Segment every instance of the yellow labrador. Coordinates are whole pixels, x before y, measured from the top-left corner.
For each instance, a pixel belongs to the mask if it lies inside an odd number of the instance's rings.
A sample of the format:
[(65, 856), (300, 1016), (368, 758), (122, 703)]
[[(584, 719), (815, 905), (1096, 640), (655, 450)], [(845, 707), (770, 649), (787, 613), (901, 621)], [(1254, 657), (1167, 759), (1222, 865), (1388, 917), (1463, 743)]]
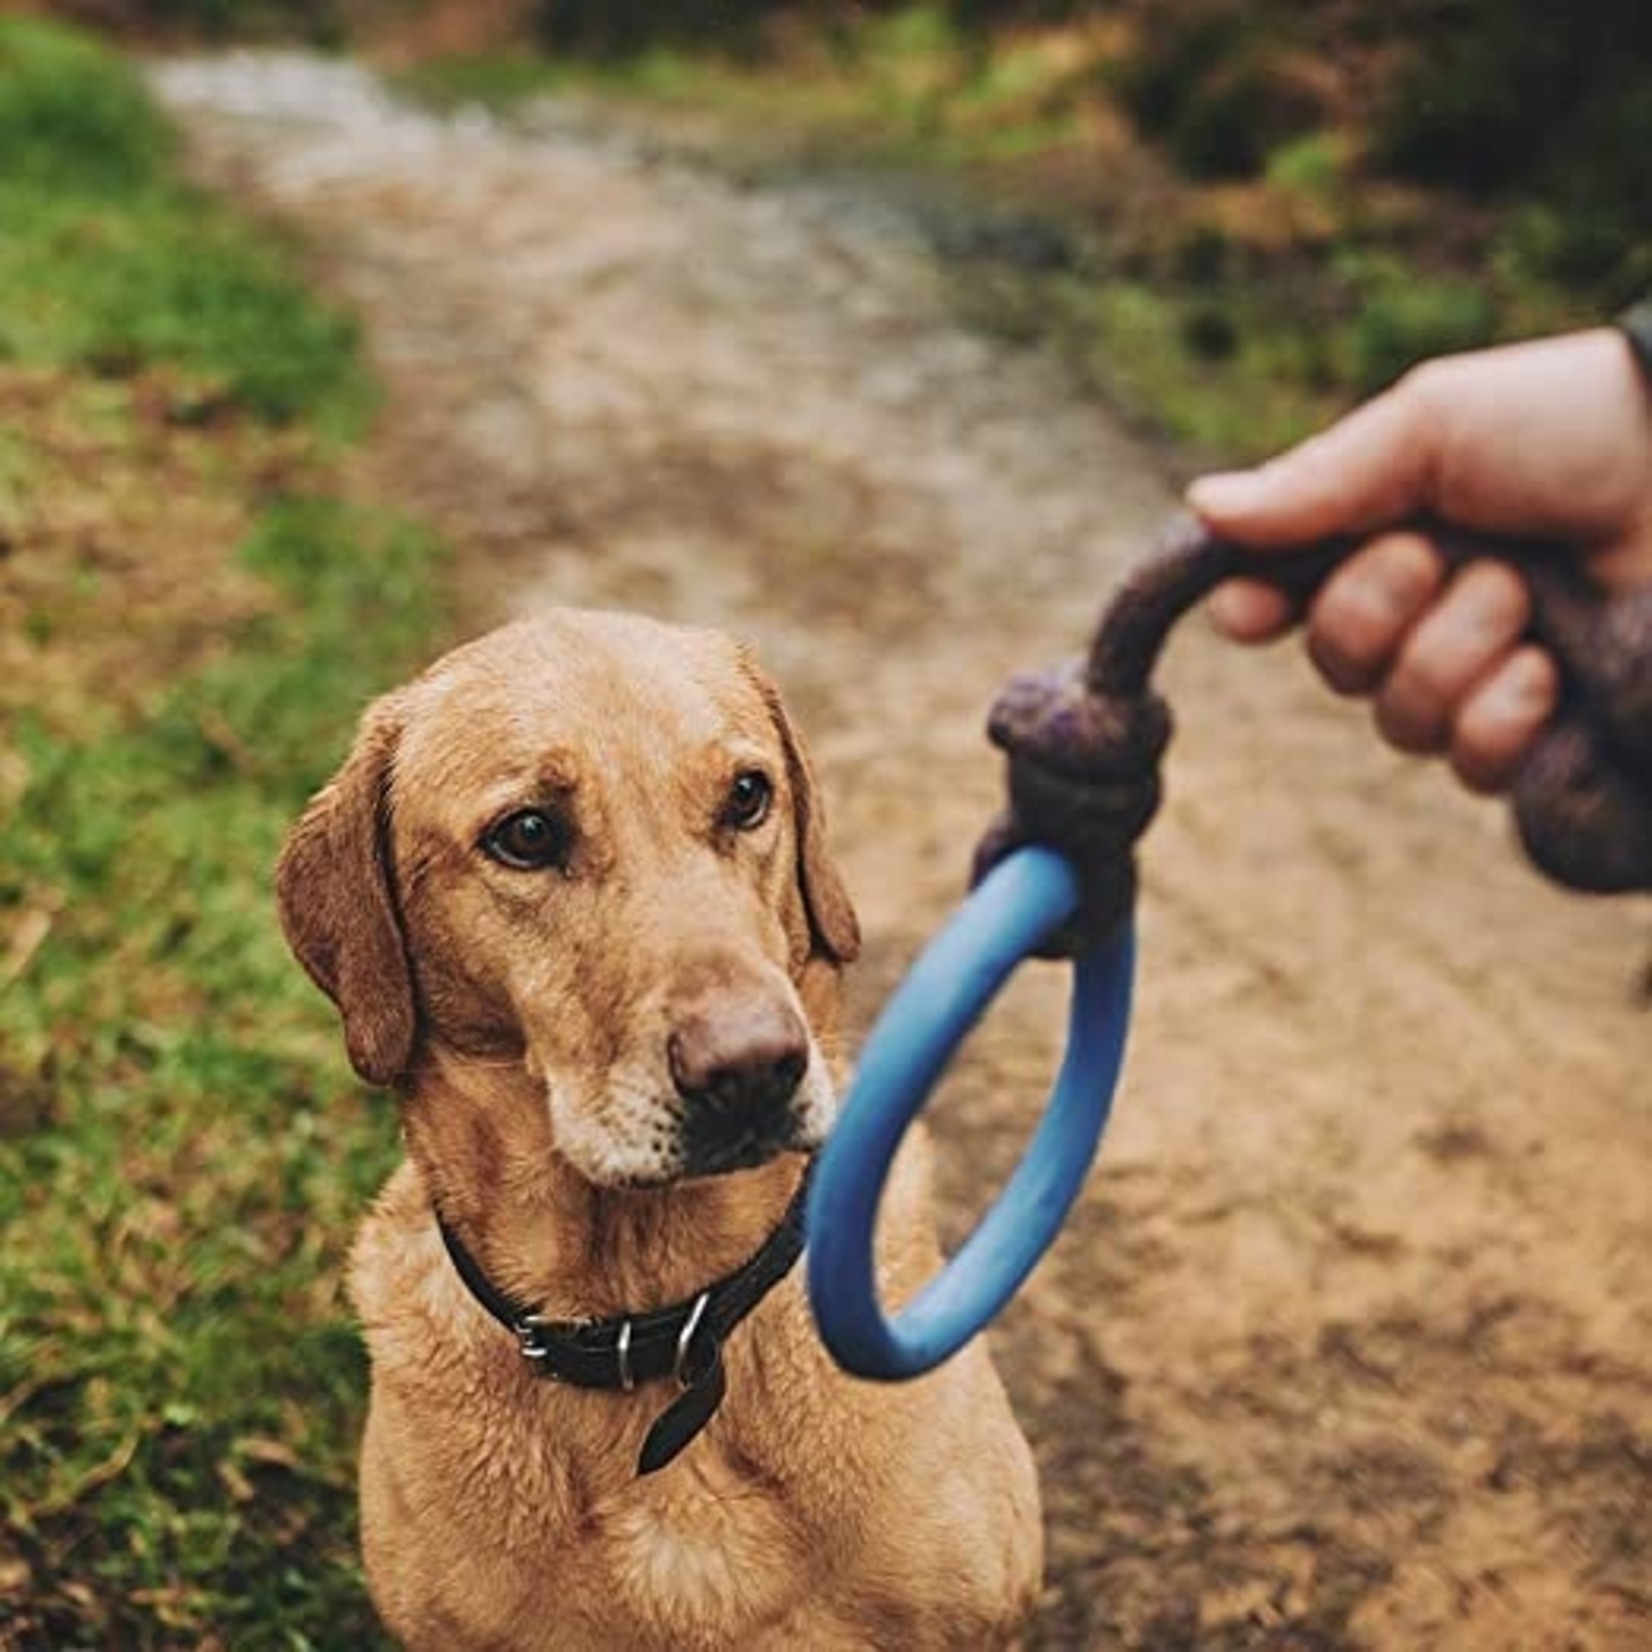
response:
[[(278, 866), (280, 915), (296, 956), (337, 1005), (356, 1069), (399, 1093), (408, 1153), (358, 1235), (350, 1284), (370, 1345), (373, 1382), (361, 1463), (362, 1529), (368, 1580), (385, 1622), (412, 1649), (464, 1649), (953, 1648), (1008, 1644), (1037, 1591), (1042, 1558), (1038, 1494), (1029, 1452), (979, 1344), (921, 1382), (862, 1385), (836, 1370), (815, 1338), (796, 1261), (801, 1181), (833, 1118), (837, 978), (860, 944), (855, 915), (829, 857), (810, 767), (774, 689), (744, 652), (720, 636), (617, 615), (559, 611), (488, 634), (368, 709), (352, 754), (295, 827)], [(938, 1265), (922, 1144), (912, 1145), (885, 1200), (879, 1252), (886, 1298), (899, 1301)]]

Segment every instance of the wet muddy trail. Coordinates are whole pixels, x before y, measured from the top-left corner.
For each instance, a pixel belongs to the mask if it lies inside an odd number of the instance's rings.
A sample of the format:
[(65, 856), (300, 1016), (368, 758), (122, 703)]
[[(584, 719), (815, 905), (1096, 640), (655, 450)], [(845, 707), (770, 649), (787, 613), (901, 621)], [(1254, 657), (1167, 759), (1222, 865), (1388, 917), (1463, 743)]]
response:
[[(1238, 654), (1189, 624), (1165, 678), (1179, 717), (1166, 809), (1147, 846), (1140, 1006), (1117, 1120), (1077, 1217), (996, 1335), (996, 1352), (1042, 1465), (1049, 1534), (1048, 1591), (1032, 1643), (1049, 1647), (1623, 1648), (1652, 1643), (1652, 1013), (1646, 1001), (1647, 907), (1567, 899), (1526, 873), (1499, 811), (1377, 748), (1359, 712), (1325, 698), (1293, 653)], [(376, 456), (380, 485), (437, 521), (460, 548), (467, 627), (552, 602), (632, 607), (749, 636), (784, 685), (823, 770), (837, 845), (870, 940), (853, 995), (862, 1024), (958, 895), (970, 845), (994, 806), (997, 769), (979, 734), (983, 708), (1006, 671), (1077, 649), (1106, 587), (1148, 543), (1171, 498), (1153, 457), (1049, 361), (961, 329), (923, 239), (898, 213), (805, 182), (742, 184), (621, 117), (545, 104), (507, 130), (475, 114), (443, 118), (395, 104), (359, 69), (318, 58), (242, 58), (156, 70), (207, 176), (303, 226), (326, 280), (358, 309), (391, 395)], [(954, 1238), (1007, 1170), (1040, 1106), (1059, 1026), (1063, 981), (1049, 969), (1027, 979), (980, 1033), (938, 1113), (946, 1220)]]

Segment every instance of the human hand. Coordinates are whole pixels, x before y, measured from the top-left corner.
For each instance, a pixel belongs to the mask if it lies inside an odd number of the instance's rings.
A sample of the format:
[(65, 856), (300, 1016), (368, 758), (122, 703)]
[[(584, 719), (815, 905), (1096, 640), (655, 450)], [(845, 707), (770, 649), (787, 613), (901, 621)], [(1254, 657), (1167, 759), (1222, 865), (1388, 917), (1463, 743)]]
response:
[(1521, 578), (1503, 562), (1477, 559), (1449, 577), (1445, 558), (1426, 536), (1394, 526), (1423, 512), (1452, 527), (1551, 543), (1576, 551), (1592, 578), (1613, 589), (1652, 581), (1652, 399), (1624, 337), (1603, 329), (1431, 361), (1324, 432), (1256, 470), (1203, 477), (1190, 488), (1187, 501), (1214, 531), (1257, 549), (1298, 545), (1335, 533), (1369, 533), (1372, 539), (1326, 580), (1302, 616), (1289, 598), (1263, 584), (1233, 580), (1212, 595), (1211, 615), (1223, 633), (1241, 642), (1271, 641), (1305, 618), (1309, 655), (1335, 692), (1371, 698), (1380, 733), (1403, 752), (1446, 755), (1466, 786), (1487, 793), (1505, 789), (1558, 702), (1558, 674), (1551, 656), (1526, 638), (1531, 599)]

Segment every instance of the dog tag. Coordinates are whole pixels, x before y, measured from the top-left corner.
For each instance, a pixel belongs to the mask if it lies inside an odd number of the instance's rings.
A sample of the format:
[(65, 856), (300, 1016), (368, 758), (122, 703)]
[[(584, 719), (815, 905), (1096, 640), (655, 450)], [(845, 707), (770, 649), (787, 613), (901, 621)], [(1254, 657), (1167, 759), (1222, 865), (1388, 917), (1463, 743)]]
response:
[(638, 1475), (650, 1475), (668, 1465), (704, 1429), (718, 1409), (726, 1392), (726, 1377), (719, 1351), (715, 1350), (706, 1368), (655, 1421), (645, 1438), (638, 1464)]

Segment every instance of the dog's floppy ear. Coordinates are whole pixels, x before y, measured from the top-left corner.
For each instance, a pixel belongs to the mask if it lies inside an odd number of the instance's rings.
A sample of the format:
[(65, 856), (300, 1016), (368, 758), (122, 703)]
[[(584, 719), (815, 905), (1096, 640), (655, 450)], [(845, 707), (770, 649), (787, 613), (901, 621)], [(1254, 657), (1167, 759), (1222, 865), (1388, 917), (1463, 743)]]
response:
[(813, 952), (839, 965), (851, 962), (859, 955), (861, 940), (858, 918), (827, 847), (823, 806), (810, 761), (784, 707), (778, 689), (748, 654), (742, 662), (758, 689), (784, 744), (793, 803), (798, 858), (797, 875), (809, 922)]
[(277, 909), (289, 945), (312, 979), (333, 1001), (343, 1017), (347, 1051), (356, 1072), (373, 1084), (389, 1085), (405, 1074), (413, 1052), (416, 1024), (413, 984), (397, 910), (388, 850), (389, 777), (401, 723), (395, 697), (386, 697), (365, 713), (352, 751), (334, 778), (315, 796), (284, 844), (276, 870)]

